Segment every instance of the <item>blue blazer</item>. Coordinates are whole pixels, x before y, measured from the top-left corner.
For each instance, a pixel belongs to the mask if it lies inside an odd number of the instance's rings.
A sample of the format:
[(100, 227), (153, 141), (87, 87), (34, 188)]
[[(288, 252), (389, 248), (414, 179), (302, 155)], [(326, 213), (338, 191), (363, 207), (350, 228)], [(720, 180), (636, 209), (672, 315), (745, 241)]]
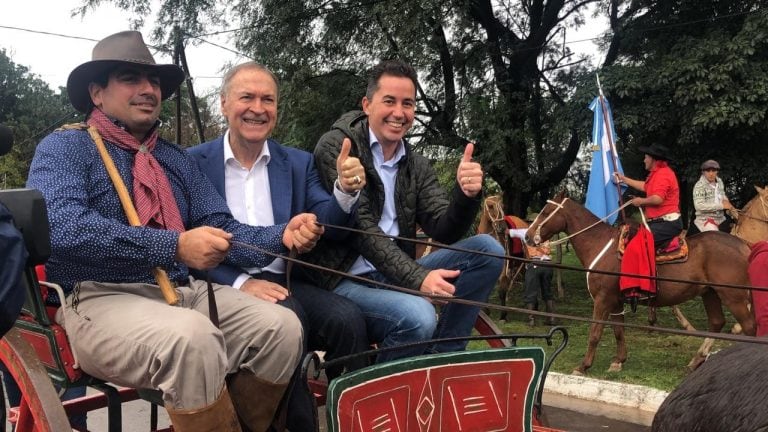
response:
[[(324, 189), (315, 166), (313, 156), (306, 151), (283, 146), (270, 138), (267, 142), (270, 154), (270, 160), (267, 166), (275, 224), (287, 223), (292, 217), (300, 213), (315, 213), (319, 222), (343, 226), (352, 226), (354, 222), (356, 204), (350, 214), (345, 213), (338, 204), (337, 200)], [(222, 197), (226, 198), (224, 166), (223, 135), (216, 139), (193, 147), (187, 150), (196, 160), (202, 172), (206, 174)], [(209, 272), (212, 281), (222, 284), (231, 285), (244, 270), (228, 265), (223, 264)], [(339, 239), (345, 236), (346, 231), (326, 229), (324, 237)]]

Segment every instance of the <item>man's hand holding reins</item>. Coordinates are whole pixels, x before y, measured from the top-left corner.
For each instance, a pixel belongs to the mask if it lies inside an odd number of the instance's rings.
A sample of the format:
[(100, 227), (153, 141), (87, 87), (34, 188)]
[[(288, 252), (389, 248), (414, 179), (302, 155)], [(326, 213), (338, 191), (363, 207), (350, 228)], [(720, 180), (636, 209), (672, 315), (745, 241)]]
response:
[(288, 249), (295, 248), (300, 253), (304, 253), (309, 252), (314, 247), (324, 231), (324, 228), (316, 223), (317, 219), (315, 215), (310, 213), (303, 213), (293, 217), (289, 222), (283, 234), (283, 243)]
[(203, 226), (182, 232), (179, 237), (176, 254), (176, 259), (191, 268), (202, 270), (206, 270), (215, 267), (226, 257), (230, 247), (230, 241), (233, 235), (221, 229), (207, 226)]

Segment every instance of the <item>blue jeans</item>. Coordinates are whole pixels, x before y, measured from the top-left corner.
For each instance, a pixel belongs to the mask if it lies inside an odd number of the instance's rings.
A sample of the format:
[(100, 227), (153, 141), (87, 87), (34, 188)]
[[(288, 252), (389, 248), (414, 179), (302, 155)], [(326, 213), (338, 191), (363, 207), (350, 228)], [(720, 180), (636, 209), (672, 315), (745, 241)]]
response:
[[(365, 316), (369, 337), (381, 347), (389, 347), (437, 338), (457, 337), (470, 335), (480, 307), (450, 303), (443, 306), (438, 321), (433, 305), (425, 298), (347, 279), (343, 279), (335, 289), (335, 293), (348, 298), (357, 304)], [(462, 272), (454, 282), (456, 298), (486, 302), (503, 268), (504, 260), (500, 258), (442, 249), (423, 257), (416, 262), (428, 269), (457, 269)], [(427, 347), (417, 347), (383, 353), (377, 357), (377, 363), (426, 353), (459, 351), (465, 349), (467, 341), (434, 344)], [(504, 255), (504, 248), (492, 237), (483, 233), (453, 244), (458, 248), (500, 255)], [(398, 285), (397, 281), (388, 280), (382, 273), (374, 272), (365, 276), (375, 281)]]

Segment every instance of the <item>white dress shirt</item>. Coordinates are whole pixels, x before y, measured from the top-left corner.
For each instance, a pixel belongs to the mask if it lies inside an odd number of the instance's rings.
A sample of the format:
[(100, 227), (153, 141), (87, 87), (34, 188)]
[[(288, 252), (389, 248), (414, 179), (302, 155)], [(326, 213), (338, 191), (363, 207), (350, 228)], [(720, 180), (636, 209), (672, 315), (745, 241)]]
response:
[[(395, 236), (399, 235), (399, 228), (395, 205), (395, 184), (398, 171), (398, 163), (405, 155), (404, 142), (401, 140), (395, 153), (391, 159), (387, 161), (384, 160), (383, 150), (377, 138), (369, 127), (369, 140), (375, 168), (383, 183), (385, 194), (384, 206), (381, 217), (378, 223), (379, 228), (386, 234), (391, 236)], [(360, 254), (350, 269), (349, 273), (355, 275), (365, 274), (376, 270), (376, 268)]]
[[(246, 169), (235, 157), (229, 142), (229, 130), (226, 130), (223, 140), (225, 184), (225, 197), (230, 210), (234, 218), (242, 223), (258, 226), (269, 226), (275, 224), (268, 173), (268, 164), (271, 158), (268, 145), (266, 140), (254, 164), (250, 169)], [(253, 274), (260, 273), (264, 271), (279, 274), (285, 273), (285, 259), (277, 258), (264, 268), (255, 267), (242, 269), (246, 272), (240, 274), (233, 283), (233, 287), (239, 289)], [(334, 196), (344, 212), (349, 213), (359, 197), (359, 191), (352, 195), (342, 192), (337, 180), (334, 189)]]

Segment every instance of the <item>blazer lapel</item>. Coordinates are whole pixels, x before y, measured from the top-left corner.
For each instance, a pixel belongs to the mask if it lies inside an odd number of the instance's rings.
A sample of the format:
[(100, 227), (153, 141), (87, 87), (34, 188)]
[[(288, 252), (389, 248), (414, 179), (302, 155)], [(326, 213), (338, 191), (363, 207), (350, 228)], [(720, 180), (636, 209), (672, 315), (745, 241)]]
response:
[(216, 189), (222, 197), (226, 198), (225, 185), (224, 162), (223, 137), (221, 137), (212, 142), (212, 145), (207, 148), (204, 154), (202, 170), (209, 175), (209, 177)]
[(268, 174), (270, 185), (270, 191), (275, 224), (281, 224), (289, 221), (291, 214), (291, 210), (293, 190), (291, 168), (287, 155), (279, 146), (271, 140), (267, 140), (271, 157), (268, 166)]

